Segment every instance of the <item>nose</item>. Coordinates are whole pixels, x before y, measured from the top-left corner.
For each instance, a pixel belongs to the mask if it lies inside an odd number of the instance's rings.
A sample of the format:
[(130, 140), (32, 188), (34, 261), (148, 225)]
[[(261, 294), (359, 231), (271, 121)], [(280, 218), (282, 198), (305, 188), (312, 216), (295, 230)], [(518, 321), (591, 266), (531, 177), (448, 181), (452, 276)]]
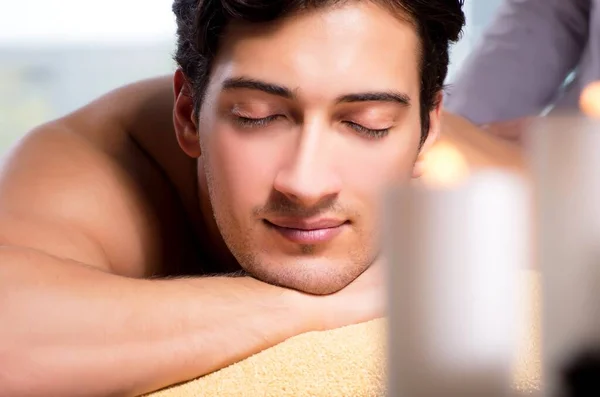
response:
[(299, 135), (291, 158), (277, 174), (274, 183), (274, 189), (287, 197), (290, 201), (305, 207), (312, 207), (339, 194), (342, 186), (341, 181), (335, 167), (336, 157), (334, 143), (326, 130), (321, 127), (313, 126), (313, 128), (305, 127)]

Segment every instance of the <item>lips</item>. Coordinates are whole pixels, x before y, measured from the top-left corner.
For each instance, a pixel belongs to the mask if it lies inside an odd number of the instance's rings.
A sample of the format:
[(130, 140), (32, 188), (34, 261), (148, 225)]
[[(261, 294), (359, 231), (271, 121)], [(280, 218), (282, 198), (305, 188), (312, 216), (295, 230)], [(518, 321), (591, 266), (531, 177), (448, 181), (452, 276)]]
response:
[(328, 218), (312, 219), (292, 218), (280, 218), (278, 219), (274, 219), (267, 221), (275, 226), (292, 229), (307, 230), (316, 230), (321, 229), (334, 228), (340, 226), (346, 222), (338, 219)]
[(280, 218), (279, 219), (265, 220), (265, 224), (270, 228), (289, 241), (300, 244), (318, 244), (330, 241), (342, 232), (347, 225), (346, 220), (332, 219), (320, 219)]

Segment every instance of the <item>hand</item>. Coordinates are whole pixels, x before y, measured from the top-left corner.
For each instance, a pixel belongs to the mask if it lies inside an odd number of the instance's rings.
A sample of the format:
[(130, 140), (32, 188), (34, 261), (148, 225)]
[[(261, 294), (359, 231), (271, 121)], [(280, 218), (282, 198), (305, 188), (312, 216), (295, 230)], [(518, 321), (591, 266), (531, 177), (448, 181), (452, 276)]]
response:
[(316, 315), (316, 329), (321, 330), (333, 329), (353, 324), (357, 324), (385, 316), (387, 303), (386, 264), (383, 260), (378, 260), (349, 285), (336, 293), (325, 296), (311, 296)]
[(524, 117), (516, 119), (482, 125), (481, 128), (493, 135), (505, 140), (513, 142), (518, 144), (522, 144), (525, 135), (531, 124), (536, 118), (534, 117)]

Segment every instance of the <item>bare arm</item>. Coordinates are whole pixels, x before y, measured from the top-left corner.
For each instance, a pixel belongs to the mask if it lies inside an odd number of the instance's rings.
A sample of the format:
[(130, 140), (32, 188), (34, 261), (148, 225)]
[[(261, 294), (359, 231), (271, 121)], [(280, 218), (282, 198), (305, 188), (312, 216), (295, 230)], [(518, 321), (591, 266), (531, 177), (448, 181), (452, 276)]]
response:
[[(162, 179), (142, 160), (125, 167), (114, 158), (121, 156), (131, 161), (138, 155), (122, 129), (128, 110), (138, 108), (134, 101), (149, 100), (143, 84), (136, 87), (137, 95), (114, 94), (68, 117), (41, 127), (22, 142), (0, 172), (0, 354), (0, 390), (11, 396), (133, 396), (206, 374), (244, 358), (302, 332), (367, 320), (380, 314), (362, 292), (338, 297), (316, 298), (265, 284), (250, 278), (227, 278), (147, 279), (158, 265), (153, 259), (161, 256), (156, 247), (161, 236), (157, 231), (156, 220), (137, 179), (139, 175), (149, 175), (159, 185)], [(336, 323), (321, 322), (333, 312), (337, 312)]]
[(591, 0), (506, 0), (499, 10), (495, 19), (463, 66), (457, 79), (451, 87), (446, 103), (447, 109), (468, 119), (477, 124), (484, 124), (537, 115), (554, 100), (565, 78), (578, 64), (587, 41)]
[(13, 247), (2, 247), (0, 251), (0, 324), (0, 387), (7, 396), (134, 396), (212, 372), (240, 360), (297, 334), (311, 330), (314, 325), (294, 293), (259, 282), (251, 278), (205, 278), (170, 280), (146, 280), (121, 277), (67, 260), (61, 260), (39, 252)]

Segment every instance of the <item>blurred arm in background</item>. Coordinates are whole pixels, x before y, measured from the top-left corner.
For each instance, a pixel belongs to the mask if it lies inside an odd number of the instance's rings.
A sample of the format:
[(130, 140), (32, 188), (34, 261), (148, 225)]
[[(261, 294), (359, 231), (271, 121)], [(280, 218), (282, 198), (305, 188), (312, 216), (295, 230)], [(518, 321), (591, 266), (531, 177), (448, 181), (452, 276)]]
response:
[(506, 0), (500, 7), (496, 17), (464, 64), (446, 99), (446, 109), (488, 129), (493, 133), (508, 139), (518, 140), (523, 127), (527, 125), (529, 118), (537, 116), (551, 104), (566, 108), (577, 108), (578, 93), (581, 89), (581, 79), (577, 77), (566, 89), (564, 98), (558, 103), (564, 82), (568, 75), (583, 62), (592, 62), (591, 54), (587, 54), (587, 49), (593, 0)]

